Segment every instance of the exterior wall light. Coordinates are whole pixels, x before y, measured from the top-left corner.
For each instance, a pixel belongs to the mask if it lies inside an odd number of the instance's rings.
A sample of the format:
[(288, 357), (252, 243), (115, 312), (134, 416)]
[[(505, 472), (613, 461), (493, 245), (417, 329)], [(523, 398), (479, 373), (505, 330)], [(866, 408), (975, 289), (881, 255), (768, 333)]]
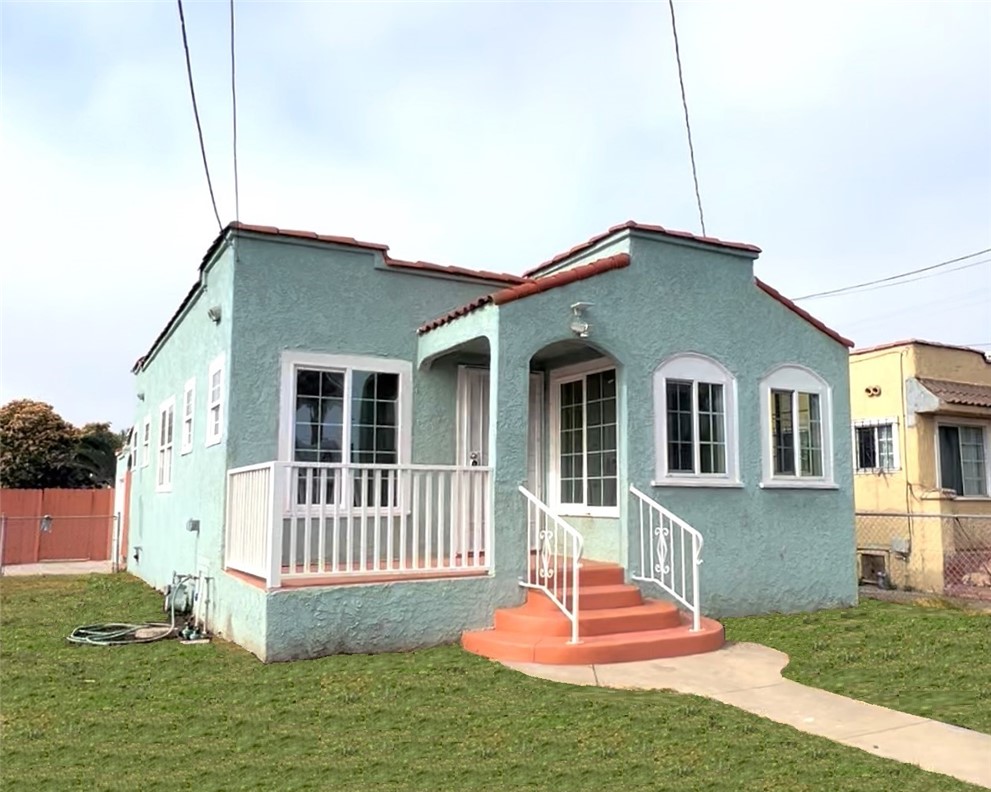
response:
[(570, 331), (580, 338), (587, 338), (590, 331), (590, 324), (585, 317), (585, 310), (593, 305), (585, 302), (577, 302), (571, 305), (572, 315), (570, 323)]
[(222, 312), (220, 306), (214, 306), (208, 309), (207, 314), (208, 318), (215, 324), (219, 324), (221, 319)]

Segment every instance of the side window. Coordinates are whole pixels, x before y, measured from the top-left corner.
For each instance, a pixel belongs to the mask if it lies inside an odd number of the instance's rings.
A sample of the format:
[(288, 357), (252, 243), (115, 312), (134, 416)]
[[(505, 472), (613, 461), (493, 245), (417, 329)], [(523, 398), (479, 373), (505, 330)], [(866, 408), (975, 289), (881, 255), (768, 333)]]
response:
[(192, 451), (193, 447), (194, 429), (195, 397), (195, 378), (187, 381), (184, 388), (182, 419), (181, 442), (181, 453), (186, 454)]
[(224, 360), (222, 356), (212, 362), (208, 370), (207, 385), (206, 445), (210, 446), (220, 442), (223, 436), (224, 424)]
[(804, 367), (787, 365), (775, 369), (762, 380), (760, 385), (763, 470), (762, 486), (809, 487), (833, 486), (831, 403), (831, 390), (823, 378)]

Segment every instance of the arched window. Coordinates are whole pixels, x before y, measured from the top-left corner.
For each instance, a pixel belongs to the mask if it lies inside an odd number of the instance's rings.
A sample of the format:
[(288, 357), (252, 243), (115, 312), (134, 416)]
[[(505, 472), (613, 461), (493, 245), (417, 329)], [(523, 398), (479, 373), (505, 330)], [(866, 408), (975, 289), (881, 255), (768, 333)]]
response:
[(831, 388), (823, 378), (809, 369), (795, 365), (782, 365), (768, 373), (761, 381), (760, 390), (762, 445), (762, 487), (833, 487)]
[(736, 380), (726, 368), (711, 358), (695, 353), (686, 353), (667, 359), (654, 371), (655, 440), (655, 486), (740, 486)]

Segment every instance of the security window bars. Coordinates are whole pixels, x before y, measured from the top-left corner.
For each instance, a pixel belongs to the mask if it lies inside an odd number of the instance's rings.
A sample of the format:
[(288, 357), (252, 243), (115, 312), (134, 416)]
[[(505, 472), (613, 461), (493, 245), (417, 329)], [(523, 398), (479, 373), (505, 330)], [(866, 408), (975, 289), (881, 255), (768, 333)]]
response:
[(896, 458), (894, 425), (890, 423), (878, 423), (880, 424), (857, 426), (855, 430), (855, 454), (856, 470), (860, 472), (891, 471), (896, 470), (898, 466)]

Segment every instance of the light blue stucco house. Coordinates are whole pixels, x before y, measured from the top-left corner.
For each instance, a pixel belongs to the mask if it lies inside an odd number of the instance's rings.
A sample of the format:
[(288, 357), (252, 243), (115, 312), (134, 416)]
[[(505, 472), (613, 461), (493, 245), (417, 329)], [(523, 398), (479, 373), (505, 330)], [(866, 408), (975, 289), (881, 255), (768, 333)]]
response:
[(135, 365), (137, 401), (129, 511), (129, 571), (161, 589), (178, 573), (200, 577), (198, 612), (208, 629), (271, 661), (338, 653), (400, 650), (462, 639), (466, 648), (494, 657), (552, 662), (598, 662), (704, 651), (722, 644), (722, 629), (713, 617), (849, 605), (856, 600), (847, 341), (755, 278), (758, 248), (630, 222), (605, 232), (520, 276), (395, 260), (384, 244), (232, 223), (209, 245), (193, 287), (151, 348)]

